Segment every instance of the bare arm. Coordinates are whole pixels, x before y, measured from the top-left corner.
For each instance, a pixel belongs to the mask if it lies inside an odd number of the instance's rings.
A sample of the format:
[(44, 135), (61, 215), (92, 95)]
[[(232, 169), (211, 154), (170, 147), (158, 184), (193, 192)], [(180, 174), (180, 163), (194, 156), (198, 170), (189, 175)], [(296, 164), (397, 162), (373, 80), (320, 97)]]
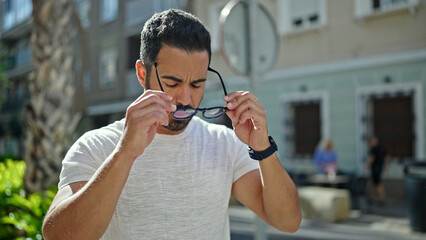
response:
[(170, 99), (163, 92), (147, 90), (147, 91), (128, 107), (126, 115), (126, 121), (122, 138), (113, 152), (104, 162), (91, 179), (87, 182), (79, 182), (71, 184), (61, 189), (56, 196), (45, 218), (43, 225), (43, 234), (46, 239), (100, 239), (106, 230), (114, 212), (123, 188), (126, 182), (133, 163), (137, 157), (142, 154), (144, 150), (151, 142), (156, 132), (157, 127), (161, 124), (168, 125), (168, 112), (174, 111), (177, 108), (170, 103)]
[(43, 234), (46, 239), (100, 239), (107, 227), (111, 219), (121, 192), (126, 182), (128, 174), (130, 170), (132, 162), (122, 158), (119, 153), (113, 155), (108, 159), (104, 163), (94, 176), (89, 182), (79, 182), (73, 183), (59, 190), (46, 216), (43, 226)]
[[(299, 199), (296, 188), (293, 182), (278, 160), (276, 153), (259, 162), (260, 171), (253, 171), (246, 174), (236, 181), (233, 185), (233, 194), (238, 200), (251, 209), (268, 224), (282, 231), (291, 232), (295, 232), (299, 228), (301, 220), (301, 213), (299, 203)], [(227, 106), (229, 110), (227, 113), (232, 121), (235, 132), (239, 139), (256, 151), (262, 151), (270, 146), (267, 127), (266, 114), (264, 109), (257, 99), (249, 92), (244, 92), (240, 91), (229, 94), (224, 100), (228, 102)]]
[(298, 193), (293, 182), (278, 160), (274, 153), (272, 156), (260, 162), (260, 170), (255, 170), (248, 173), (243, 176), (234, 183), (233, 190), (234, 196), (242, 203), (253, 211), (267, 223), (281, 231), (288, 232), (296, 232), (301, 222), (301, 216)]

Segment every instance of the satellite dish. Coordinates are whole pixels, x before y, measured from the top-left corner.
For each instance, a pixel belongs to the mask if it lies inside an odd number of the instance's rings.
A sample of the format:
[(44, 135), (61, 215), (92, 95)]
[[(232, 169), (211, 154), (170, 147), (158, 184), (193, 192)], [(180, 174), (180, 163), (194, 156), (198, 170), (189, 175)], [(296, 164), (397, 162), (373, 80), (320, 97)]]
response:
[[(249, 4), (245, 1), (230, 1), (221, 11), (219, 22), (219, 32), (221, 52), (225, 60), (234, 72), (245, 75), (249, 75), (251, 71), (250, 66), (250, 47)], [(261, 5), (257, 4), (256, 15), (257, 19), (255, 28), (258, 36), (256, 43), (258, 59), (257, 73), (263, 73), (271, 69), (276, 62), (278, 50), (278, 38), (275, 25), (269, 13)]]

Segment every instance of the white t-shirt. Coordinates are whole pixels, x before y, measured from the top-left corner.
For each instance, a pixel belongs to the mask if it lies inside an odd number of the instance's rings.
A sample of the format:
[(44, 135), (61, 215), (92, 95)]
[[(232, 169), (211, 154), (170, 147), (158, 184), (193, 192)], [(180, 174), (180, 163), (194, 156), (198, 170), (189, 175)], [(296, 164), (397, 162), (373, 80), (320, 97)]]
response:
[[(238, 139), (232, 130), (220, 125), (208, 123), (195, 116), (184, 131), (177, 135), (156, 134), (152, 142), (139, 157), (135, 160), (117, 205), (111, 221), (102, 239), (201, 239), (216, 240), (230, 239), (228, 205), (233, 182), (248, 172), (258, 168), (258, 164), (248, 156), (247, 146)], [(63, 165), (60, 177), (59, 188), (77, 181), (88, 181), (103, 162), (112, 152), (116, 146), (123, 132), (124, 124), (124, 119), (103, 128), (91, 131), (83, 135), (71, 148), (63, 161)]]

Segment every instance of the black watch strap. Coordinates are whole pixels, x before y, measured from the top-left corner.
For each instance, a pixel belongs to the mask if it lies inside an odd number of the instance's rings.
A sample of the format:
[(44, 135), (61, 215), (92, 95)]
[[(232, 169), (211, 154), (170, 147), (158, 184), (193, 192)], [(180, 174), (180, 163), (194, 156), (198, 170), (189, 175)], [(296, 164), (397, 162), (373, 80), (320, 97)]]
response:
[(272, 145), (265, 150), (260, 152), (255, 151), (250, 147), (248, 147), (249, 156), (253, 159), (256, 160), (261, 161), (266, 158), (270, 156), (278, 150), (277, 146), (275, 142), (271, 136), (269, 136), (269, 142)]

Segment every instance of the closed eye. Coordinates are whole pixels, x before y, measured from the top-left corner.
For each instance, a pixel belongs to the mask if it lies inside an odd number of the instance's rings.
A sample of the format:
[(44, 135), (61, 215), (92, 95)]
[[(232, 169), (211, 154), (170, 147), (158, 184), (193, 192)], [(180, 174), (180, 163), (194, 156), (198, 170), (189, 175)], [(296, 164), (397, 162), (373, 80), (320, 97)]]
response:
[(194, 88), (199, 88), (203, 86), (203, 83), (205, 83), (206, 79), (199, 79), (197, 80), (196, 80), (192, 82), (191, 81), (191, 86)]
[(178, 86), (178, 83), (174, 84), (169, 84), (165, 83), (166, 86), (170, 88), (174, 88)]
[(165, 85), (170, 88), (174, 88), (178, 86), (178, 85), (180, 85), (178, 84), (183, 82), (184, 81), (176, 77), (172, 76), (161, 76), (161, 78), (169, 80), (164, 82)]
[(198, 88), (202, 87), (200, 86), (202, 85), (191, 84), (192, 87), (197, 89)]

